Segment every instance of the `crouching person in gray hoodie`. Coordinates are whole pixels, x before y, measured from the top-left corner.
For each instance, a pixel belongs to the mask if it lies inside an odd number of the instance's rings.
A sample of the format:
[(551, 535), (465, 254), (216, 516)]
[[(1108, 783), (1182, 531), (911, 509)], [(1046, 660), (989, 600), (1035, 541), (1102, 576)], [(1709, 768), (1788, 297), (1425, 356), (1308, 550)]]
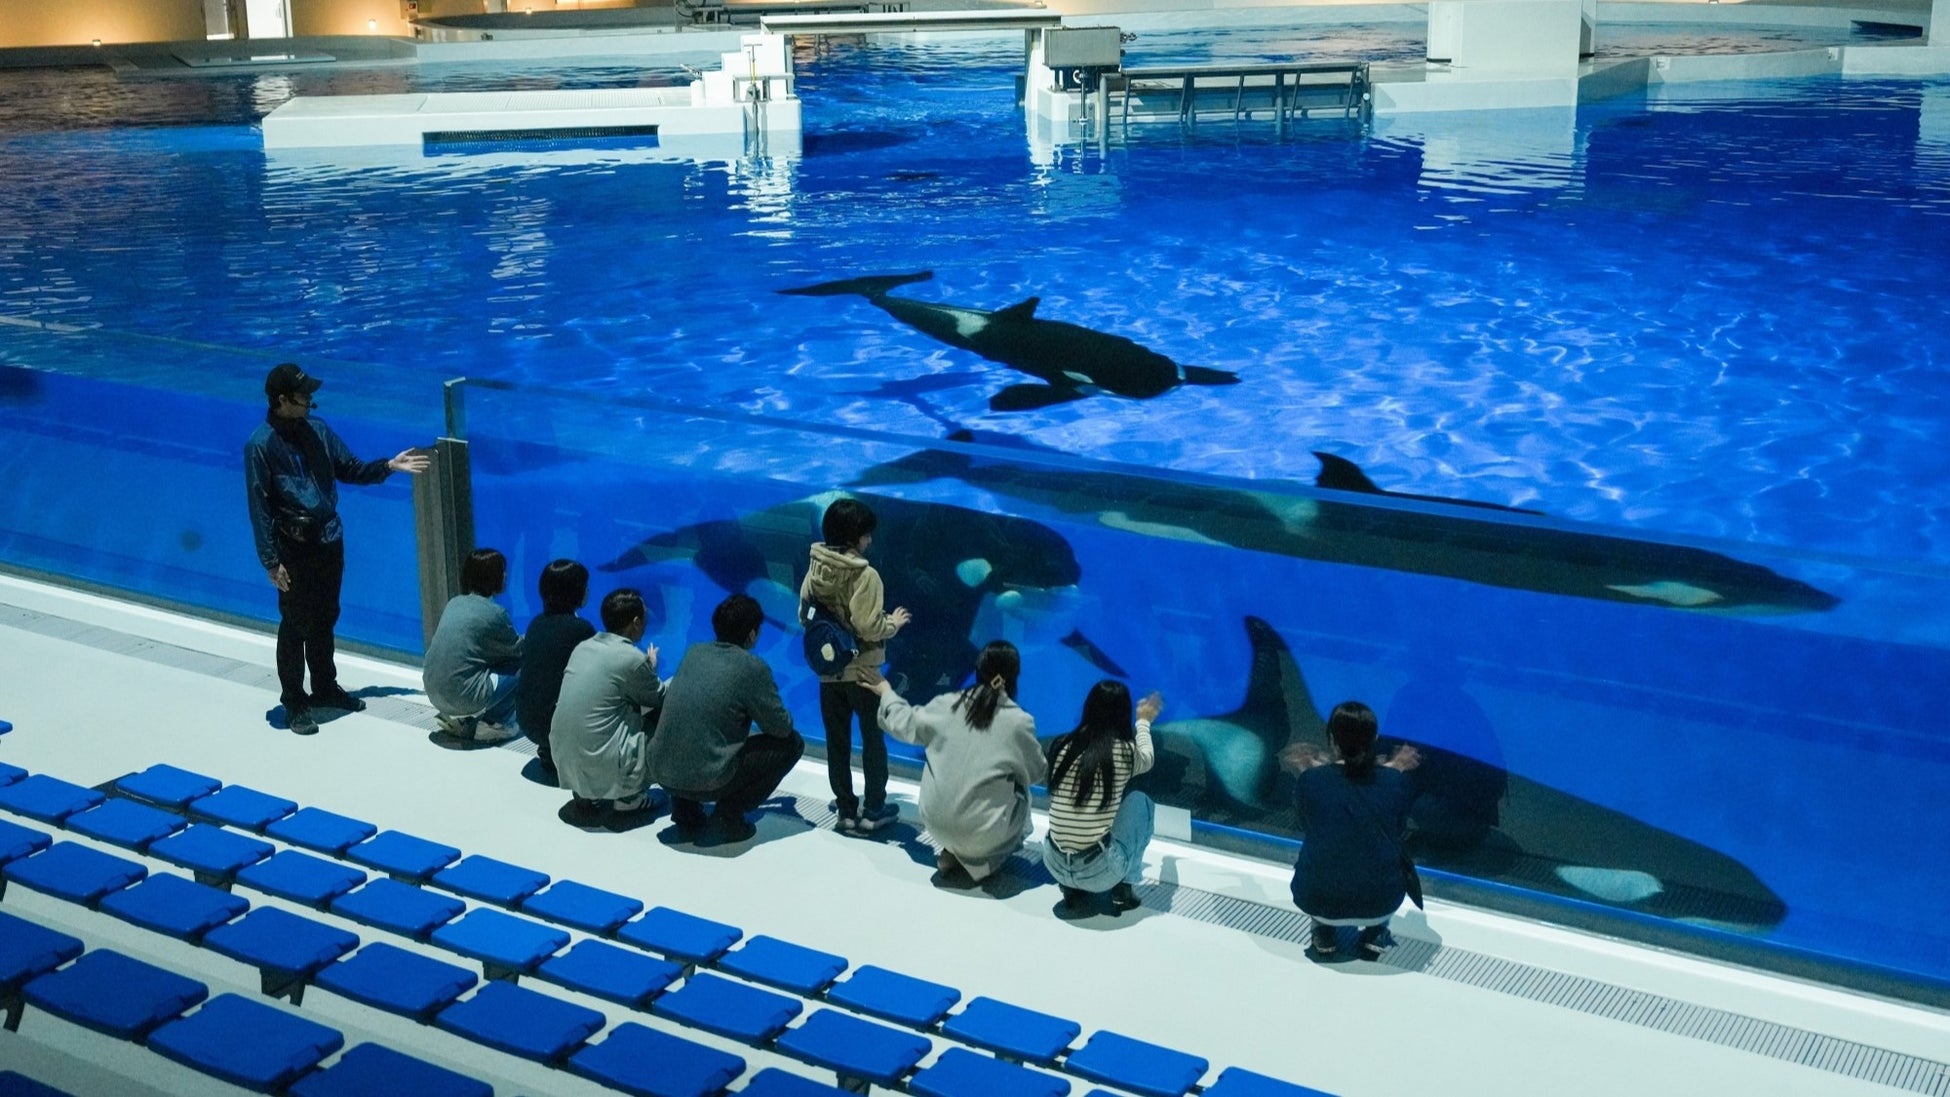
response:
[[(710, 844), (744, 841), (757, 832), (745, 816), (771, 795), (804, 752), (804, 744), (784, 706), (772, 672), (751, 650), (764, 620), (761, 606), (747, 594), (733, 594), (715, 608), (712, 620), (716, 642), (693, 645), (666, 687), (658, 730), (648, 747), (651, 777), (672, 795), (672, 821), (682, 837)], [(703, 804), (715, 804), (707, 820)]]
[(637, 649), (646, 628), (646, 608), (638, 590), (623, 588), (606, 595), (599, 610), (605, 630), (579, 644), (569, 657), (551, 727), (550, 742), (560, 786), (572, 791), (576, 823), (597, 822), (605, 809), (627, 815), (655, 812), (646, 795), (650, 780), (648, 766), (650, 733), (645, 716), (663, 704), (664, 684), (657, 678), (657, 648)]

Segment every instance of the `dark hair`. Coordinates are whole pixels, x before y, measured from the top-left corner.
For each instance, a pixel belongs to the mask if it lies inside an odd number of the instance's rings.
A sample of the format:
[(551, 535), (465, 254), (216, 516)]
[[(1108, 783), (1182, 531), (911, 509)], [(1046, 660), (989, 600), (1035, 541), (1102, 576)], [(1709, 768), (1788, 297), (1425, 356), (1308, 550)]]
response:
[(506, 587), (507, 561), (503, 553), (491, 548), (477, 548), (462, 563), (460, 578), (461, 587), (464, 593), (490, 597), (500, 593)]
[(544, 614), (572, 614), (586, 602), (589, 574), (586, 567), (571, 559), (555, 559), (545, 566), (539, 580), (539, 591)]
[(745, 593), (734, 593), (723, 600), (714, 610), (712, 616), (712, 624), (717, 641), (742, 646), (761, 626), (764, 618), (763, 611), (755, 599)]
[(1050, 746), (1051, 765), (1048, 787), (1054, 794), (1072, 768), (1079, 772), (1076, 801), (1079, 808), (1089, 800), (1094, 790), (1100, 794), (1100, 807), (1110, 809), (1115, 792), (1116, 743), (1134, 741), (1133, 703), (1127, 686), (1121, 681), (1106, 679), (1094, 685), (1084, 700), (1081, 721), (1073, 731), (1056, 739)]
[(1347, 701), (1335, 707), (1327, 722), (1327, 732), (1342, 760), (1344, 774), (1349, 780), (1364, 783), (1371, 781), (1376, 765), (1374, 749), (1378, 735), (1378, 720), (1373, 710), (1359, 701)]
[(825, 543), (833, 547), (849, 549), (855, 546), (861, 538), (874, 532), (877, 527), (877, 515), (864, 503), (849, 496), (836, 500), (825, 509), (822, 521), (822, 537)]
[(600, 614), (606, 631), (620, 634), (633, 623), (646, 617), (645, 603), (640, 593), (632, 588), (620, 588), (607, 594), (600, 605)]
[[(988, 643), (978, 657), (974, 683), (962, 691), (954, 707), (965, 710), (967, 722), (976, 729), (985, 730), (990, 726), (1005, 694), (1012, 699), (1016, 694), (1020, 668), (1020, 656), (1017, 648), (1008, 641), (998, 640)], [(1002, 684), (1000, 690), (994, 684), (999, 678)]]

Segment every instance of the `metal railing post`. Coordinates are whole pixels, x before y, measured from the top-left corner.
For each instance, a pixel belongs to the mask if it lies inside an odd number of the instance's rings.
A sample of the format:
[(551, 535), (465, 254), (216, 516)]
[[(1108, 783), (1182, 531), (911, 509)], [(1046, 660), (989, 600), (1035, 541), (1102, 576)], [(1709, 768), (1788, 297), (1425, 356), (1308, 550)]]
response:
[(426, 473), (415, 478), (413, 490), (415, 529), (420, 583), (423, 641), (430, 640), (446, 603), (460, 592), (460, 561), (475, 548), (469, 447), (465, 439), (464, 379), (456, 379), (445, 384), (445, 416), (449, 435), (438, 439), (432, 449), (432, 465)]

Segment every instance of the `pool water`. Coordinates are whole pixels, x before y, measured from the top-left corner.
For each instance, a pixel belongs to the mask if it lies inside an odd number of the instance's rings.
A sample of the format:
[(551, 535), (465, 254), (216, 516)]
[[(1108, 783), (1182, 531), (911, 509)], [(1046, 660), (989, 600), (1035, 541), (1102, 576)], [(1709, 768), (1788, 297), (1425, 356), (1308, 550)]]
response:
[[(377, 394), (436, 413), (439, 382), (460, 374), (513, 384), (468, 393), (478, 527), (526, 576), (565, 551), (646, 592), (667, 654), (707, 635), (709, 608), (727, 590), (752, 590), (783, 623), (824, 490), (869, 491), (884, 514), (879, 566), (918, 624), (889, 651), (916, 695), (955, 681), (981, 640), (1007, 634), (1028, 653), (1022, 701), (1054, 734), (1104, 673), (1166, 690), (1174, 722), (1154, 792), (1206, 822), (1286, 838), (1293, 828), (1274, 754), (1349, 696), (1374, 701), (1388, 731), (1430, 748), (1426, 863), (1490, 881), (1766, 940), (1950, 985), (1950, 934), (1906, 928), (1894, 955), (1889, 911), (1950, 900), (1950, 882), (1861, 860), (1894, 836), (1942, 830), (1950, 619), (1934, 592), (1950, 559), (1950, 342), (1940, 303), (1950, 279), (1950, 81), (1823, 80), (1704, 85), (1566, 110), (1378, 120), (1368, 133), (1322, 125), (1283, 142), (1261, 127), (1140, 130), (1105, 151), (1034, 143), (1013, 100), (1019, 37), (828, 43), (797, 58), (807, 129), (802, 157), (727, 163), (672, 161), (624, 148), (424, 157), (368, 151), (266, 155), (252, 123), (292, 94), (675, 82), (682, 66), (380, 68), (168, 81), (86, 72), (0, 74), (0, 317), (161, 338), (152, 383), (203, 394), (152, 398), (0, 371), (0, 423), (29, 441), (0, 460), (33, 494), (14, 508), (108, 558), (153, 562), (152, 592), (238, 612), (267, 613), (236, 514), (234, 451), (259, 408), (253, 383), (213, 404), (197, 361), (239, 349), (307, 361), (328, 379), (327, 410), (363, 454), (397, 442), (398, 426), (335, 417)], [(1688, 583), (1505, 568), (1439, 518), (1432, 553), (1371, 567), (1378, 518), (1281, 496), (1276, 481), (1313, 482), (1318, 451), (1356, 462), (1383, 489), (1541, 511), (1522, 544), (1712, 539), (1688, 564), (1757, 580), (1755, 600), (1719, 617), (1634, 602), (1621, 586), (1683, 605)], [(1233, 372), (1239, 382), (999, 409), (991, 401), (1035, 378), (930, 335), (905, 300), (990, 312), (1029, 299), (1101, 358), (1130, 341), (1183, 366)], [(404, 485), (347, 493), (353, 573), (368, 577), (347, 631), (408, 649), (418, 641)], [(1131, 62), (1416, 56), (1413, 31), (1378, 25), (1337, 31), (1142, 33)], [(84, 485), (32, 481), (33, 467), (82, 467), (99, 435), (156, 433), (103, 503)], [(787, 628), (768, 628), (764, 648), (797, 714), (818, 707)], [(885, 297), (780, 293), (832, 281), (923, 272)], [(862, 439), (869, 433), (929, 441), (972, 431), (985, 456)], [(45, 348), (0, 329), (0, 364), (34, 365)], [(650, 402), (748, 415), (734, 424), (650, 410)], [(1673, 41), (1656, 29), (1616, 48), (1663, 52)], [(13, 557), (40, 551), (1, 527)]]

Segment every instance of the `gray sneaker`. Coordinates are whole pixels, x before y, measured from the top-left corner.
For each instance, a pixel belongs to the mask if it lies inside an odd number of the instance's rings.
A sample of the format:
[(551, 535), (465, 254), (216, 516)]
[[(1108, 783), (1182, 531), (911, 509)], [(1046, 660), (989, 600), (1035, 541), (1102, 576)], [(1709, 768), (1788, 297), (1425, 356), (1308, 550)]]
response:
[(863, 832), (874, 832), (886, 828), (899, 820), (900, 814), (897, 805), (884, 803), (878, 807), (863, 809), (858, 819), (857, 829)]
[(473, 742), (481, 744), (499, 744), (520, 737), (521, 733), (518, 728), (476, 720), (470, 737)]
[(288, 728), (294, 734), (302, 736), (316, 735), (320, 729), (316, 718), (309, 708), (303, 708), (295, 711), (288, 711)]
[(475, 717), (458, 717), (441, 714), (436, 717), (438, 727), (443, 733), (458, 739), (472, 739), (477, 721)]

